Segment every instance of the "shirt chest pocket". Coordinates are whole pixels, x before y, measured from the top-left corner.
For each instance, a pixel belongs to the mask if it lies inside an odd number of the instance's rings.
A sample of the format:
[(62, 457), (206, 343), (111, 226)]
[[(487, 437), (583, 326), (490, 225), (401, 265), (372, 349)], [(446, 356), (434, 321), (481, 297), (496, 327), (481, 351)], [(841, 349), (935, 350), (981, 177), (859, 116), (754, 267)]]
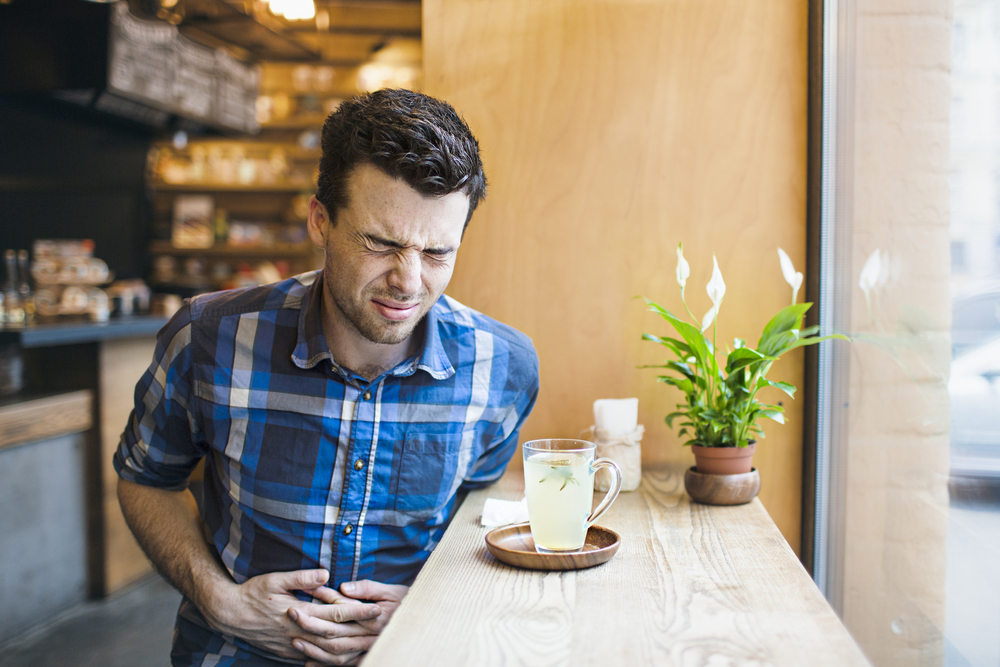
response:
[(419, 520), (429, 519), (444, 507), (457, 487), (468, 465), (467, 456), (463, 456), (463, 434), (434, 434), (412, 433), (405, 436), (395, 472), (394, 487), (395, 509)]

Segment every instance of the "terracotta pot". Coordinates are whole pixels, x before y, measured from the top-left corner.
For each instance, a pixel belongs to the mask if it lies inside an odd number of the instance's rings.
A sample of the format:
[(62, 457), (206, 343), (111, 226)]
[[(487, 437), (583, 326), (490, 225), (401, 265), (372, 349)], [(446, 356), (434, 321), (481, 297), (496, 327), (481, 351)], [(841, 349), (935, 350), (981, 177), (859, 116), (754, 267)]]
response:
[(755, 450), (755, 442), (744, 448), (734, 447), (706, 447), (691, 445), (696, 461), (696, 468), (699, 473), (706, 474), (728, 475), (733, 474), (743, 474), (751, 472), (752, 466), (752, 457)]

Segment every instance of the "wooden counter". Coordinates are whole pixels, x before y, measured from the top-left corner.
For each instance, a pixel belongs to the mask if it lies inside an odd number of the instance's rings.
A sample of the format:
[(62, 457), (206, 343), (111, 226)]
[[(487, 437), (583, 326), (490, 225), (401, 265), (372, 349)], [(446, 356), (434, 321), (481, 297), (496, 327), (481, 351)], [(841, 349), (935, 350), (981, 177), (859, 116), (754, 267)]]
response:
[(53, 395), (0, 400), (0, 449), (40, 440), (49, 439), (71, 433), (84, 432), (92, 427), (93, 393), (87, 389)]
[(622, 545), (612, 561), (591, 569), (561, 573), (518, 570), (498, 562), (486, 551), (480, 517), (486, 497), (516, 500), (524, 494), (520, 471), (510, 473), (495, 486), (470, 494), (385, 632), (365, 660), (365, 667), (431, 664), (439, 666), (646, 665), (869, 665), (757, 499), (744, 506), (716, 507), (694, 504), (684, 492), (681, 469), (660, 468), (645, 473), (640, 490), (622, 495), (599, 522), (622, 535)]
[[(125, 523), (116, 496), (117, 477), (111, 461), (134, 404), (134, 387), (153, 358), (156, 332), (168, 319), (150, 316), (118, 317), (106, 323), (60, 322), (17, 327), (0, 327), (0, 344), (17, 343), (23, 356), (25, 391), (0, 400), (0, 451), (69, 433), (80, 433), (82, 452), (75, 475), (85, 483), (85, 499), (74, 499), (74, 505), (86, 505), (87, 565), (87, 590), (90, 597), (105, 597), (153, 571)], [(38, 455), (27, 455), (31, 462), (23, 464), (33, 471), (44, 470), (48, 464), (38, 449)], [(6, 564), (0, 557), (0, 570)]]

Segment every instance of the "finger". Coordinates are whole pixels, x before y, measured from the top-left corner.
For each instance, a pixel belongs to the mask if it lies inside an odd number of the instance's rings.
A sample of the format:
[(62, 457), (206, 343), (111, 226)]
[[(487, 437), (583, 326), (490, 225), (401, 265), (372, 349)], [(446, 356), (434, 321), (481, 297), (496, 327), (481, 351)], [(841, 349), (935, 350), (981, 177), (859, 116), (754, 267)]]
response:
[(324, 586), (313, 589), (304, 591), (312, 596), (314, 599), (326, 604), (342, 603), (347, 602), (356, 602), (356, 601), (343, 595), (334, 589)]
[(355, 660), (361, 653), (357, 653), (331, 654), (305, 642), (300, 649), (303, 655), (312, 659), (305, 663), (308, 665), (319, 665), (323, 667), (331, 665), (351, 665), (356, 664)]
[(316, 569), (312, 570), (302, 570), (286, 572), (276, 572), (264, 576), (269, 588), (276, 591), (310, 590), (326, 584), (329, 579), (329, 572), (324, 569)]
[(369, 580), (362, 580), (353, 582), (343, 582), (339, 589), (345, 596), (356, 599), (377, 601), (381, 600), (398, 602), (402, 600), (409, 590), (408, 586), (386, 584)]
[(315, 617), (303, 612), (300, 608), (292, 608), (288, 609), (287, 616), (301, 628), (312, 635), (329, 639), (342, 637), (359, 636), (374, 634), (370, 629), (363, 627), (357, 622), (338, 623)]
[[(344, 663), (344, 665), (351, 666), (355, 667), (362, 664), (362, 661), (367, 654), (368, 653), (360, 653), (355, 658)], [(324, 667), (323, 664), (310, 660), (304, 664), (304, 667)]]
[(353, 621), (366, 621), (374, 619), (381, 615), (383, 610), (376, 604), (362, 603), (343, 604), (338, 603), (330, 604), (313, 604), (309, 603), (297, 606), (296, 609), (300, 612), (319, 619), (335, 623), (345, 623)]
[(346, 638), (321, 642), (322, 647), (307, 641), (300, 639), (293, 640), (292, 644), (295, 649), (301, 652), (307, 657), (323, 664), (343, 665), (352, 661), (360, 654), (370, 649), (375, 641), (376, 637), (368, 636), (364, 637)]
[[(350, 666), (356, 666), (361, 664), (361, 659), (365, 654), (358, 654), (357, 656), (343, 663), (343, 665)], [(309, 660), (304, 663), (304, 667), (325, 667), (325, 665), (315, 661)]]

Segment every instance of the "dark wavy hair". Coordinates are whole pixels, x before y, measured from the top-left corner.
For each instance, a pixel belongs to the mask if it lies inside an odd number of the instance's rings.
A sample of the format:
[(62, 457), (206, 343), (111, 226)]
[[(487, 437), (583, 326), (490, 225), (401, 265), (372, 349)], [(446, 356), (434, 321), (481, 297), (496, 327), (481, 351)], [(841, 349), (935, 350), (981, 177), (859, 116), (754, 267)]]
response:
[(344, 101), (326, 120), (322, 132), (322, 149), (316, 197), (326, 208), (334, 225), (338, 210), (347, 206), (347, 180), (352, 170), (360, 163), (370, 163), (391, 177), (400, 178), (424, 196), (443, 196), (460, 190), (470, 198), (466, 226), (479, 202), (486, 194), (486, 180), (480, 156), (478, 142), (465, 122), (449, 103), (415, 92), (397, 89), (376, 91)]

